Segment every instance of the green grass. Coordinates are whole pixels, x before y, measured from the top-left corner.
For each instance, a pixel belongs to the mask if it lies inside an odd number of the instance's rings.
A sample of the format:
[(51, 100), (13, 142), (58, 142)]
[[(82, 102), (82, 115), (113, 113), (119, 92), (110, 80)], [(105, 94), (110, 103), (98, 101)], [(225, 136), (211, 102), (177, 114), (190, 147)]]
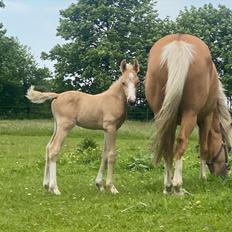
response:
[[(197, 157), (197, 136), (195, 131), (190, 140), (188, 150), (185, 156), (183, 175), (184, 179), (184, 186), (191, 194), (183, 197), (171, 196), (163, 196), (162, 192), (163, 184), (163, 169), (162, 165), (153, 168), (150, 164), (149, 140), (152, 127), (152, 123), (126, 122), (119, 131), (117, 143), (118, 158), (115, 170), (115, 184), (120, 193), (116, 195), (98, 192), (95, 187), (94, 182), (100, 162), (99, 157), (103, 142), (103, 136), (101, 131), (94, 131), (76, 128), (72, 131), (66, 140), (61, 153), (61, 158), (58, 164), (58, 184), (62, 195), (54, 196), (46, 192), (42, 187), (45, 147), (51, 136), (53, 124), (51, 120), (25, 120), (14, 121), (0, 121), (0, 231), (8, 232), (29, 231), (43, 232), (106, 231), (147, 231), (172, 231), (176, 232), (183, 231), (231, 231), (232, 219), (232, 181), (231, 177), (225, 180), (211, 176), (210, 175), (207, 182), (199, 179), (199, 161)], [(82, 143), (84, 138), (91, 138), (100, 146), (94, 159), (86, 161), (88, 154), (74, 162), (69, 158), (71, 154), (76, 152), (78, 144)]]

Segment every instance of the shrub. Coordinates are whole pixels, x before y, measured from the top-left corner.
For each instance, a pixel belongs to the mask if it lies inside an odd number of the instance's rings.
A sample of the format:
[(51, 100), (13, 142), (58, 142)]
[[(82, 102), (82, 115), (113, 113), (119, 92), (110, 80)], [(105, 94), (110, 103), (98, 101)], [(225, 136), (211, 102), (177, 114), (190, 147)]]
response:
[(61, 163), (71, 163), (88, 164), (92, 163), (94, 164), (99, 160), (101, 152), (99, 146), (93, 139), (85, 138), (76, 146), (73, 151), (67, 152), (63, 155), (62, 156), (60, 160)]

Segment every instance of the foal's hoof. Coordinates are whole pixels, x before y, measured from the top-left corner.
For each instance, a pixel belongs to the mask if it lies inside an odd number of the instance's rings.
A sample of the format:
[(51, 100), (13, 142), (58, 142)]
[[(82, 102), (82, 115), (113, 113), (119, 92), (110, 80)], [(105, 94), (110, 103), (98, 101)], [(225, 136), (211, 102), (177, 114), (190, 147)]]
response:
[(202, 181), (207, 181), (207, 176), (205, 175), (200, 175), (200, 179), (204, 180)]
[(47, 190), (49, 190), (49, 184), (43, 184), (43, 187)]
[(96, 183), (98, 182), (95, 183), (98, 190), (102, 192), (104, 192), (105, 188), (104, 190), (104, 187), (102, 183)]
[(61, 193), (58, 188), (49, 188), (49, 192), (56, 195), (61, 195)]
[(119, 193), (115, 186), (113, 185), (109, 187), (110, 192), (113, 194), (118, 194)]

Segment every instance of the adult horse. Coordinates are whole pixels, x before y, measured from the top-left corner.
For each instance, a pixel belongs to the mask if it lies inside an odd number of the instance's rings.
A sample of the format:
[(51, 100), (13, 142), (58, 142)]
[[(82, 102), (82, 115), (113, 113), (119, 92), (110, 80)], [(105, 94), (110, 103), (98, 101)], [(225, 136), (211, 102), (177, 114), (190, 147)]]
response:
[[(211, 173), (215, 175), (226, 175), (228, 170), (228, 165), (227, 148), (231, 146), (231, 118), (226, 103), (226, 98), (219, 80), (218, 75), (209, 50), (206, 44), (197, 37), (185, 34), (172, 34), (164, 37), (154, 44), (150, 51), (147, 71), (145, 83), (145, 92), (147, 100), (152, 110), (155, 114), (155, 130), (154, 134), (153, 147), (157, 164), (163, 156), (165, 163), (164, 194), (171, 192), (173, 187), (175, 193), (181, 195), (185, 192), (182, 188), (182, 157), (186, 151), (188, 138), (195, 126), (198, 125), (199, 129), (200, 152), (201, 162), (201, 177), (206, 178), (205, 166), (207, 164)], [(177, 137), (175, 146), (176, 129), (178, 124), (180, 125), (180, 130)], [(175, 170), (173, 176), (172, 166), (175, 157)]]
[(101, 191), (104, 190), (103, 177), (105, 169), (108, 165), (106, 184), (107, 188), (113, 193), (119, 193), (113, 183), (113, 168), (116, 157), (115, 145), (116, 133), (125, 120), (126, 114), (126, 107), (127, 103), (134, 104), (136, 100), (136, 91), (139, 80), (137, 74), (139, 71), (139, 64), (137, 60), (135, 60), (134, 65), (127, 64), (125, 59), (120, 64), (122, 75), (118, 80), (113, 83), (107, 91), (96, 95), (92, 95), (76, 91), (67, 91), (59, 94), (57, 93), (35, 91), (33, 86), (27, 91), (27, 98), (35, 103), (41, 103), (51, 98), (52, 102), (51, 106), (54, 119), (54, 131), (51, 139), (47, 146), (46, 160), (44, 178), (43, 184), (46, 189), (55, 194), (60, 194), (57, 184), (56, 175), (56, 163), (60, 149), (65, 138), (69, 131), (76, 125), (86, 128), (93, 129), (99, 129), (104, 130), (104, 151), (102, 157), (101, 163), (96, 180), (96, 185)]

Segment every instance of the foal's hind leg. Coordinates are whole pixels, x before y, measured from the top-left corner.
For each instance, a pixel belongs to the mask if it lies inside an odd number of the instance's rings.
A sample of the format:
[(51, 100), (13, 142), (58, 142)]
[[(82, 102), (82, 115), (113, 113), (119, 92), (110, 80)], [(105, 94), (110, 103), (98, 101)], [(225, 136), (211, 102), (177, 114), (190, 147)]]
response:
[(173, 180), (173, 184), (174, 190), (177, 195), (183, 195), (185, 191), (181, 188), (182, 186), (182, 157), (187, 147), (188, 138), (195, 126), (196, 125), (197, 117), (193, 112), (184, 112), (181, 121), (181, 125), (180, 132), (177, 138), (177, 142), (176, 146), (175, 155), (176, 160), (175, 163), (175, 170)]
[(57, 128), (56, 133), (52, 142), (49, 144), (48, 149), (48, 154), (49, 174), (49, 178), (50, 176), (49, 183), (49, 190), (50, 192), (55, 194), (59, 196), (60, 192), (57, 185), (56, 172), (56, 162), (58, 158), (58, 155), (59, 153), (64, 140), (68, 132), (74, 125), (71, 121), (63, 120), (62, 122), (60, 119), (58, 123), (57, 121)]
[(106, 168), (107, 164), (107, 147), (106, 138), (106, 134), (104, 134), (104, 145), (101, 162), (99, 170), (97, 175), (96, 180), (95, 182), (97, 187), (100, 191), (104, 191), (104, 185), (103, 180), (104, 172)]
[(48, 155), (48, 148), (51, 143), (53, 140), (56, 133), (56, 122), (54, 119), (54, 127), (53, 134), (48, 144), (47, 145), (46, 149), (45, 162), (45, 167), (44, 174), (43, 185), (47, 190), (49, 187), (49, 178), (50, 180), (49, 174), (49, 170)]

